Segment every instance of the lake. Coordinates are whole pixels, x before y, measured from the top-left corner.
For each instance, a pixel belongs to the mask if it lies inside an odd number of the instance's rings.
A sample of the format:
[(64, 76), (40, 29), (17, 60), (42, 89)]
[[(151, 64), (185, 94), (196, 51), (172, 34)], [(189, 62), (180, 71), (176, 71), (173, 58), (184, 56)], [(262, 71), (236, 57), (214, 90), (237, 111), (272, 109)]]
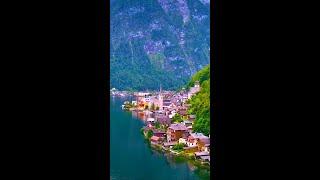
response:
[(128, 100), (131, 101), (130, 97), (110, 97), (110, 171), (110, 179), (119, 180), (150, 180), (148, 179), (157, 180), (189, 180), (208, 179), (208, 174), (203, 175), (199, 170), (193, 171), (195, 167), (190, 163), (183, 160), (177, 161), (172, 157), (163, 153), (153, 150), (144, 139), (144, 138), (140, 130), (143, 126), (143, 121), (133, 116), (131, 112), (128, 112), (121, 109), (123, 102)]

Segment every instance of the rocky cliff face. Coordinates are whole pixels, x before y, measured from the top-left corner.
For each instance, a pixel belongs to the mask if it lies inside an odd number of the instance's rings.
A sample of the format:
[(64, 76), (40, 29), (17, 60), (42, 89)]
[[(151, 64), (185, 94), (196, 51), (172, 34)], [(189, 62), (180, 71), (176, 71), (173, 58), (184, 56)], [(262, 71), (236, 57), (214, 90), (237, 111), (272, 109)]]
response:
[(138, 90), (151, 89), (158, 89), (160, 84), (165, 88), (176, 88), (186, 83), (190, 76), (209, 63), (210, 45), (210, 0), (110, 0), (110, 7), (111, 24), (110, 31), (110, 66), (111, 86), (121, 89), (134, 89)]

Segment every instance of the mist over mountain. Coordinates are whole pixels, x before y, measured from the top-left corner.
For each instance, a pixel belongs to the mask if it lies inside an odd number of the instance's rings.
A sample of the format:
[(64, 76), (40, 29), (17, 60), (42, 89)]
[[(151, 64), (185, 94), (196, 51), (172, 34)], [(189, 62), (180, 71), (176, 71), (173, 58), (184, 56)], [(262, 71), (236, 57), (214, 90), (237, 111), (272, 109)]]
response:
[(110, 68), (111, 86), (121, 90), (135, 89), (134, 90), (158, 89), (160, 84), (166, 89), (174, 89), (182, 86), (187, 83), (191, 76), (210, 62), (210, 0), (110, 0)]

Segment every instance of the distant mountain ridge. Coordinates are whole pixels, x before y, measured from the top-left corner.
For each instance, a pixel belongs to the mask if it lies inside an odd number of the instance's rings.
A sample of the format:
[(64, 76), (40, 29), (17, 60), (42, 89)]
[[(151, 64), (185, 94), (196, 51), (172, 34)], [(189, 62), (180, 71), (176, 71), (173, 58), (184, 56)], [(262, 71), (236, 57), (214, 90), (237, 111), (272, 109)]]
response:
[(158, 89), (160, 84), (166, 89), (175, 89), (184, 85), (194, 73), (209, 63), (210, 45), (210, 0), (110, 0), (111, 13), (110, 34), (110, 68), (111, 86), (121, 90), (128, 90), (132, 89), (137, 90), (154, 89)]

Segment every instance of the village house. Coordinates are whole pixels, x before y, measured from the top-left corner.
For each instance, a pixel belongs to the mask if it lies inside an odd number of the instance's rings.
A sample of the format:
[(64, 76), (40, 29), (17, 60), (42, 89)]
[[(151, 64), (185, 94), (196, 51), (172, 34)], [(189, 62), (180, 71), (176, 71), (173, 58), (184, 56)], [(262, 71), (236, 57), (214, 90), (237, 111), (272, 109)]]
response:
[(144, 97), (150, 94), (149, 92), (134, 92), (134, 96), (143, 97)]
[(179, 141), (177, 141), (181, 144), (186, 144), (187, 143), (187, 139), (183, 138), (179, 138)]
[(187, 115), (187, 108), (183, 107), (181, 107), (178, 111), (178, 115), (179, 113), (182, 117), (186, 117)]
[(192, 122), (188, 120), (184, 120), (182, 123), (187, 127), (192, 126)]
[(162, 142), (162, 138), (157, 136), (152, 136), (150, 139), (151, 144), (160, 144)]
[(169, 116), (170, 112), (171, 113), (169, 109), (165, 109), (164, 111), (164, 115), (167, 116)]
[(163, 109), (168, 109), (169, 108), (171, 104), (171, 100), (169, 99), (163, 99), (163, 101), (162, 105)]
[(173, 109), (169, 115), (170, 120), (171, 119), (176, 115), (176, 111), (174, 110)]
[(198, 150), (201, 151), (210, 152), (210, 139), (208, 138), (201, 138), (203, 139), (199, 139), (198, 144), (197, 142)]
[(169, 109), (174, 110), (172, 109), (176, 109), (177, 105), (175, 104), (178, 102), (172, 101), (171, 102), (170, 106), (169, 104)]
[(188, 115), (188, 120), (192, 122), (196, 119), (196, 116), (194, 115)]
[(134, 106), (138, 105), (137, 104), (137, 101), (133, 101), (130, 103)]
[(193, 147), (198, 146), (199, 141), (203, 140), (201, 141), (204, 142), (203, 145), (201, 144), (199, 148), (201, 149), (201, 146), (204, 146), (207, 142), (208, 143), (210, 144), (210, 138), (206, 136), (201, 133), (190, 133), (190, 135), (187, 140), (187, 146), (189, 147)]
[(189, 134), (193, 132), (192, 127), (193, 126), (189, 126), (187, 127), (188, 129)]
[(153, 135), (154, 136), (161, 137), (159, 138), (164, 138), (166, 136), (166, 132), (162, 130), (156, 129), (152, 129)]
[(158, 114), (156, 117), (156, 121), (160, 123), (160, 125), (165, 126), (169, 126), (171, 123), (171, 121), (169, 117), (164, 115)]
[(143, 101), (145, 105), (149, 105), (150, 99), (152, 98), (148, 97), (143, 98)]
[(189, 136), (186, 143), (188, 147), (196, 147), (197, 145), (197, 139), (191, 136)]
[(198, 147), (196, 141), (193, 142), (193, 145), (190, 139), (192, 137), (193, 139), (193, 137), (189, 135), (189, 136), (182, 138), (186, 140), (182, 140), (180, 141), (185, 141), (185, 143), (186, 147), (183, 148), (185, 153), (193, 153), (198, 151)]
[(154, 129), (155, 127), (153, 126), (155, 125), (149, 122), (147, 122), (146, 125), (146, 127), (150, 129)]
[(203, 152), (205, 151), (201, 152), (196, 152), (193, 154), (197, 157), (195, 158), (201, 158), (201, 156), (209, 156), (211, 155), (207, 152)]
[(188, 99), (188, 94), (186, 93), (182, 95), (182, 102), (185, 103)]
[(203, 152), (205, 151), (201, 152), (195, 152), (194, 154), (196, 158), (202, 160), (202, 161), (206, 161), (210, 162), (210, 154), (207, 152)]
[(152, 104), (153, 103), (155, 107), (158, 107), (160, 109), (158, 110), (163, 110), (163, 100), (161, 95), (158, 95), (158, 97), (153, 97), (151, 103)]
[(205, 145), (201, 150), (201, 151), (210, 152), (210, 144), (205, 144)]
[(200, 85), (199, 81), (195, 81), (194, 86), (195, 87), (191, 87), (188, 93), (188, 99), (191, 99), (192, 96), (200, 91)]
[(204, 161), (210, 162), (210, 156), (200, 156), (200, 158), (203, 162)]
[(180, 137), (178, 141), (181, 145), (182, 144), (186, 145), (187, 139), (189, 135), (190, 134), (186, 131), (187, 132), (183, 133), (181, 139)]
[(172, 124), (168, 127), (167, 132), (167, 141), (169, 142), (174, 141), (178, 141), (179, 139), (179, 138), (183, 137), (183, 136), (187, 131), (188, 130), (186, 126), (181, 123), (176, 123), (178, 124)]
[(197, 139), (209, 139), (209, 137), (204, 135), (203, 133), (192, 133), (189, 135)]
[(163, 145), (164, 147), (169, 148), (167, 147), (171, 148), (178, 143), (176, 142), (178, 141), (173, 141), (169, 142), (164, 142)]
[(152, 118), (150, 117), (148, 118), (147, 119), (147, 123), (149, 123), (153, 125), (154, 125), (155, 119), (156, 118)]
[(170, 113), (168, 117), (171, 119), (175, 116), (175, 113), (171, 113), (171, 115)]

